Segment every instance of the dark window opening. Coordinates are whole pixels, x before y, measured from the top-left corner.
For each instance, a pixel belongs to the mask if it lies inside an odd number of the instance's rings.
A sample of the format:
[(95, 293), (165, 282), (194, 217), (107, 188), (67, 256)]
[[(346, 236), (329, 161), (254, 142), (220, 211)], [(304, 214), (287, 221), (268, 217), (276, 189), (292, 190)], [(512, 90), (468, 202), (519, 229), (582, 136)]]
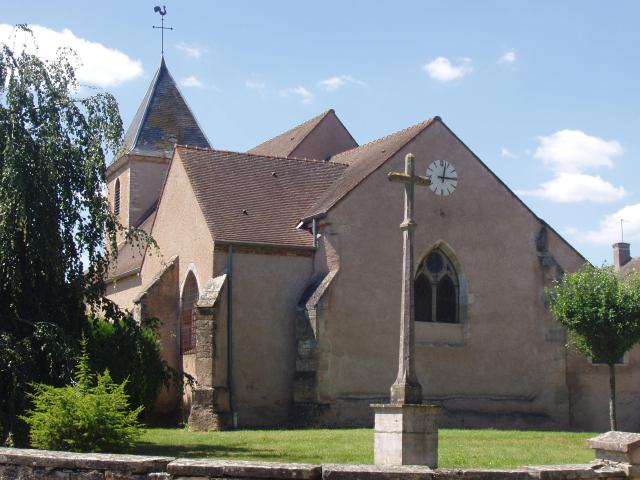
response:
[(114, 211), (115, 215), (119, 215), (120, 211), (120, 181), (118, 178), (115, 183), (114, 200)]
[(436, 287), (437, 289), (437, 304), (436, 309), (438, 322), (449, 323), (457, 323), (457, 314), (456, 288), (450, 277), (446, 274), (440, 281)]

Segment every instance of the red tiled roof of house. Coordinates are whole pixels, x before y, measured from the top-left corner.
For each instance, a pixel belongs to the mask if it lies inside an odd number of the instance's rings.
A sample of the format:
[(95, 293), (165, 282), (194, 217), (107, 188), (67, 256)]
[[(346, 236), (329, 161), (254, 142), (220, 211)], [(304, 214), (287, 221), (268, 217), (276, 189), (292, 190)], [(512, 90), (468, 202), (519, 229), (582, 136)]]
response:
[(271, 139), (264, 142), (248, 151), (250, 153), (261, 155), (279, 157), (289, 157), (291, 154), (303, 141), (326, 117), (335, 112), (331, 109), (315, 117), (310, 119), (299, 125)]
[(324, 214), (367, 177), (381, 166), (421, 132), (440, 117), (435, 117), (369, 143), (333, 156), (329, 160), (334, 163), (343, 164), (349, 166), (344, 172), (318, 199), (303, 215), (304, 220)]
[(183, 164), (210, 231), (215, 240), (221, 241), (302, 246), (313, 246), (313, 239), (309, 232), (295, 228), (304, 213), (341, 174), (347, 166), (331, 162), (273, 157), (269, 156), (178, 146), (176, 152)]
[(620, 277), (624, 278), (631, 274), (632, 271), (636, 271), (640, 275), (640, 257), (635, 257), (628, 262), (620, 268), (619, 273)]

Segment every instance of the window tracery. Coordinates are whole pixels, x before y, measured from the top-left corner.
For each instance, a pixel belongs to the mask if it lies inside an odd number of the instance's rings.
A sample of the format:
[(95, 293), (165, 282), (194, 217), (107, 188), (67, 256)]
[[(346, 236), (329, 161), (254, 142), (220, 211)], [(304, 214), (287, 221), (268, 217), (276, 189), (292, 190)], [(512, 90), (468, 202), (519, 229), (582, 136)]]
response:
[(439, 249), (432, 250), (418, 267), (414, 284), (415, 320), (423, 322), (459, 323), (459, 282), (457, 273), (450, 259)]

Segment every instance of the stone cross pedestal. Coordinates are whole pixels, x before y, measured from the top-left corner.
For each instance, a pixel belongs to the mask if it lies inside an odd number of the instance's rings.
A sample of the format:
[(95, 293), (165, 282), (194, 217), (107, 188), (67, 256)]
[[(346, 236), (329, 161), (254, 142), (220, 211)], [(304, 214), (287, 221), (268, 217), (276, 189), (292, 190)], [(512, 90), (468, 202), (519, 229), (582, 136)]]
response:
[(429, 178), (415, 175), (414, 156), (410, 153), (405, 156), (405, 173), (391, 172), (388, 176), (390, 181), (403, 183), (405, 191), (404, 200), (404, 220), (400, 226), (403, 232), (403, 271), (400, 325), (399, 360), (397, 376), (390, 392), (391, 403), (372, 405), (375, 411), (375, 431), (374, 460), (377, 465), (426, 465), (433, 468), (437, 467), (437, 454), (438, 438), (436, 418), (440, 408), (432, 405), (422, 405), (422, 388), (415, 374), (414, 303), (414, 261), (413, 238), (416, 225), (413, 215), (414, 205), (414, 185), (427, 186), (431, 183)]
[(377, 404), (371, 405), (375, 412), (374, 460), (377, 465), (425, 465), (433, 468), (437, 467), (438, 455), (438, 428), (436, 422), (440, 407), (433, 405), (411, 404)]

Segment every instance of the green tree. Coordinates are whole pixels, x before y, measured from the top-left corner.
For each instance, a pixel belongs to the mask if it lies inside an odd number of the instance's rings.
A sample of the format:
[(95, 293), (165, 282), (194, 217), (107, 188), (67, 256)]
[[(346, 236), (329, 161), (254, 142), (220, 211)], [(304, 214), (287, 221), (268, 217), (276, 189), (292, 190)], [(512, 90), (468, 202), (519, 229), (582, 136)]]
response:
[(610, 392), (609, 413), (611, 430), (617, 430), (616, 409), (616, 388), (615, 365), (640, 339), (640, 277), (635, 273), (622, 280), (611, 266), (595, 267), (587, 264), (580, 271), (565, 275), (555, 285), (550, 298), (551, 311), (554, 317), (569, 330), (571, 337), (571, 345), (581, 353), (596, 362), (608, 365), (610, 377)]
[(30, 435), (32, 446), (37, 448), (86, 452), (114, 452), (130, 446), (140, 433), (140, 425), (136, 419), (143, 407), (131, 410), (125, 389), (127, 380), (120, 384), (114, 383), (108, 370), (96, 375), (90, 367), (86, 340), (83, 339), (80, 354), (76, 365), (73, 384), (63, 387), (55, 387), (44, 384), (34, 384), (34, 393), (29, 395), (35, 406), (23, 418), (31, 427)]
[[(122, 125), (116, 101), (112, 95), (100, 91), (92, 95), (80, 95), (86, 88), (80, 88), (75, 76), (73, 52), (62, 49), (54, 61), (44, 61), (24, 49), (18, 54), (5, 45), (0, 45), (0, 445), (12, 434), (18, 445), (26, 440), (25, 431), (20, 432), (18, 417), (28, 404), (25, 394), (27, 384), (35, 382), (59, 386), (69, 382), (73, 365), (69, 365), (70, 351), (77, 351), (77, 342), (86, 326), (88, 309), (102, 312), (108, 320), (122, 318), (123, 314), (104, 297), (105, 282), (110, 262), (116, 254), (116, 233), (122, 228), (109, 208), (105, 193), (105, 154), (116, 151), (122, 135)], [(140, 232), (127, 232), (128, 238), (139, 238)], [(28, 27), (18, 26), (20, 30), (29, 33)]]
[(88, 350), (90, 354), (90, 365), (96, 372), (108, 369), (114, 381), (120, 383), (127, 380), (126, 390), (132, 404), (144, 406), (145, 413), (151, 412), (162, 386), (168, 387), (174, 382), (178, 388), (182, 383), (181, 375), (176, 377), (177, 372), (169, 367), (166, 361), (162, 359), (158, 331), (160, 322), (156, 319), (145, 319), (138, 324), (130, 315), (116, 321), (110, 321), (90, 316), (87, 334)]

